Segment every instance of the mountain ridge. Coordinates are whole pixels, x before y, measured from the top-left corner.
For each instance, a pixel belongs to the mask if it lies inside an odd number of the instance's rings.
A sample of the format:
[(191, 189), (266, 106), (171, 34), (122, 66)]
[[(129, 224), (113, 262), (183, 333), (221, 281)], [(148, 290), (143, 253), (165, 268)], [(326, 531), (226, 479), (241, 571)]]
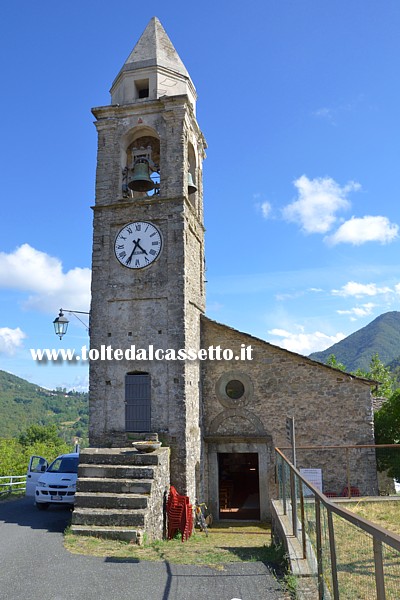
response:
[(369, 370), (371, 358), (374, 354), (378, 354), (379, 358), (383, 364), (391, 366), (392, 369), (400, 363), (400, 311), (390, 311), (380, 315), (367, 325), (351, 334), (339, 342), (331, 346), (323, 351), (311, 353), (308, 357), (319, 362), (325, 363), (330, 355), (334, 354), (337, 360), (346, 366), (346, 371), (351, 372), (361, 369), (365, 371)]

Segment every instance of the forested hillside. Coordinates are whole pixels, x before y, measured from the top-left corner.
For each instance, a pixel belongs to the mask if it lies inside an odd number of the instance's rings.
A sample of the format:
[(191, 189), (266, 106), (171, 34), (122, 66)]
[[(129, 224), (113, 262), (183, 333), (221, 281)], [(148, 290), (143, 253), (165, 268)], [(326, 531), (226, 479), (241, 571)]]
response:
[(88, 433), (88, 393), (69, 392), (59, 389), (51, 391), (47, 390), (9, 373), (0, 370), (0, 438), (10, 438), (18, 436), (32, 424), (47, 425), (55, 424), (60, 432), (62, 437), (67, 443), (71, 443), (75, 436), (87, 441)]

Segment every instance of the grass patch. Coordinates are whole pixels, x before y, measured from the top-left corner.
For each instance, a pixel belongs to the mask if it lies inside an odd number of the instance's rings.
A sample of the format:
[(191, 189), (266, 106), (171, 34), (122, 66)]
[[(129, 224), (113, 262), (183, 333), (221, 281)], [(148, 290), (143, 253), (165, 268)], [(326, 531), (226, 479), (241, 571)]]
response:
[[(343, 519), (334, 514), (334, 523), (339, 587), (341, 600), (354, 600), (354, 598), (370, 598), (375, 597), (375, 575), (373, 541), (372, 536)], [(343, 504), (348, 510), (361, 516), (378, 525), (398, 534), (400, 533), (400, 503), (396, 501), (371, 502), (360, 500), (360, 502)], [(386, 598), (399, 598), (400, 554), (387, 545), (383, 543), (383, 557), (386, 593)]]
[(400, 501), (392, 501), (370, 502), (361, 500), (357, 503), (341, 504), (344, 506), (350, 511), (380, 526), (385, 528), (394, 533), (400, 535)]
[(227, 563), (259, 561), (266, 563), (278, 574), (282, 574), (284, 570), (284, 557), (282, 549), (276, 547), (271, 544), (271, 534), (269, 526), (260, 524), (229, 525), (217, 523), (209, 531), (209, 536), (197, 531), (185, 543), (179, 538), (168, 541), (157, 541), (145, 543), (141, 546), (125, 542), (91, 537), (74, 535), (67, 529), (65, 537), (65, 546), (72, 553), (118, 558), (125, 560), (166, 561), (173, 564), (205, 565), (216, 568), (223, 569), (222, 565)]

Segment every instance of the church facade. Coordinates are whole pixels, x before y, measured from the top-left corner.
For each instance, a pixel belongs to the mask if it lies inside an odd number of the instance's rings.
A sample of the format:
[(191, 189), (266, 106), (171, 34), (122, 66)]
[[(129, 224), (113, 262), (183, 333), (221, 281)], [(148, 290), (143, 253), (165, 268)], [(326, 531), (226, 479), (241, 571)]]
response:
[[(269, 515), (269, 499), (275, 495), (273, 447), (286, 445), (286, 417), (295, 417), (298, 443), (304, 445), (374, 444), (370, 382), (343, 373), (208, 319), (205, 315), (204, 240), (202, 172), (206, 143), (196, 119), (196, 92), (190, 76), (159, 21), (153, 17), (119, 73), (111, 88), (111, 105), (93, 109), (98, 133), (98, 148), (93, 233), (91, 332), (91, 348), (110, 347), (124, 351), (119, 359), (90, 362), (90, 442), (92, 447), (126, 447), (135, 436), (157, 433), (164, 446), (169, 446), (171, 482), (181, 493), (207, 500), (215, 516), (228, 516), (232, 503), (243, 508), (241, 516), (264, 519)], [(217, 346), (234, 351), (232, 360), (157, 360), (151, 352), (190, 349), (195, 352)], [(360, 465), (359, 488), (366, 492), (376, 488), (376, 472), (372, 463)], [(324, 470), (334, 482), (335, 465), (325, 458)], [(252, 352), (239, 361), (234, 359), (250, 347)]]

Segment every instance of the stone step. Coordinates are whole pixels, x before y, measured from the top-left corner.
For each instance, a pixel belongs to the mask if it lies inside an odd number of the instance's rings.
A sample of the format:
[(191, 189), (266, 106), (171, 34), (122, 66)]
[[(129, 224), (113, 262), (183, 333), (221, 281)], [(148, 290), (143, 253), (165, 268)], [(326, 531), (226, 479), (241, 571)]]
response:
[(152, 453), (140, 453), (136, 450), (131, 448), (88, 448), (81, 451), (80, 456), (80, 461), (85, 464), (98, 464), (129, 465), (157, 465), (159, 462), (159, 458), (156, 451)]
[(144, 509), (147, 507), (149, 498), (147, 495), (133, 494), (115, 494), (95, 492), (77, 492), (75, 496), (76, 500), (74, 505), (78, 508), (101, 508), (124, 509)]
[(128, 526), (132, 528), (143, 528), (144, 526), (146, 510), (142, 509), (133, 510), (133, 509), (82, 508), (76, 507), (72, 514), (72, 525), (114, 526), (115, 527)]
[(107, 478), (120, 479), (118, 478), (127, 479), (154, 479), (154, 468), (140, 465), (133, 466), (121, 465), (101, 465), (80, 463), (78, 470), (78, 478)]
[(130, 527), (103, 527), (97, 526), (75, 525), (71, 525), (70, 530), (73, 534), (78, 535), (92, 536), (110, 539), (113, 539), (125, 541), (130, 541), (134, 543), (141, 543), (143, 539), (143, 531)]
[(123, 493), (146, 494), (150, 494), (152, 485), (152, 480), (148, 479), (132, 479), (100, 478), (94, 478), (84, 477), (77, 480), (77, 490), (80, 492), (93, 492), (116, 493)]

